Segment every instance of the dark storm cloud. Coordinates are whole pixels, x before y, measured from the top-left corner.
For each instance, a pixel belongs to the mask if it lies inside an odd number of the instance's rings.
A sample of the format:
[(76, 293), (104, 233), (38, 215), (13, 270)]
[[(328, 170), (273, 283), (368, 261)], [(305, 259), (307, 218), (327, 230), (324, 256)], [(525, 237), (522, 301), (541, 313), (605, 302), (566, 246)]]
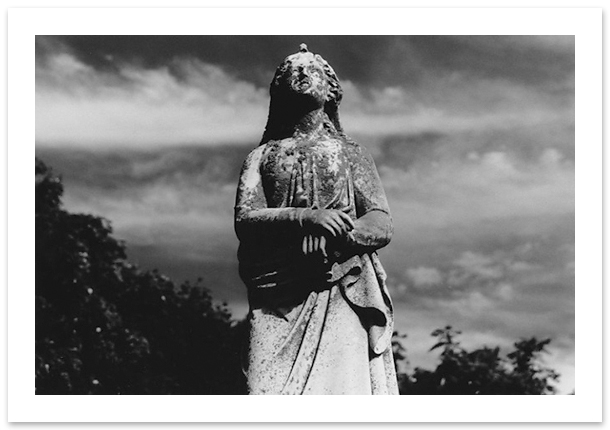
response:
[[(301, 43), (307, 43), (312, 51), (331, 58), (332, 64), (344, 78), (361, 82), (370, 80), (375, 71), (371, 67), (371, 56), (385, 51), (389, 38), (380, 36), (305, 36), (292, 35), (290, 36), (69, 36), (41, 37), (37, 38), (37, 56), (44, 58), (48, 48), (63, 45), (72, 52), (79, 60), (100, 70), (109, 71), (116, 70), (117, 64), (133, 62), (147, 68), (156, 68), (170, 63), (175, 59), (181, 57), (193, 57), (214, 65), (222, 66), (230, 73), (242, 79), (251, 81), (260, 86), (267, 87), (278, 64), (288, 55), (297, 51)], [(55, 43), (50, 46), (46, 39)]]
[(386, 165), (392, 168), (398, 168), (406, 170), (414, 163), (426, 159), (430, 160), (435, 158), (436, 153), (442, 144), (443, 134), (434, 132), (425, 132), (412, 135), (399, 135), (389, 136), (381, 141), (379, 148), (380, 153), (376, 161), (378, 165)]
[(457, 72), (464, 72), (477, 77), (494, 77), (534, 84), (546, 83), (550, 80), (561, 80), (573, 77), (574, 65), (574, 36), (528, 36), (455, 36), (417, 37), (407, 40), (414, 45), (422, 66), (426, 69)]
[(267, 87), (276, 66), (288, 55), (296, 51), (300, 43), (306, 42), (313, 52), (319, 53), (331, 63), (341, 78), (353, 81), (363, 86), (400, 85), (414, 85), (431, 74), (464, 73), (471, 77), (498, 77), (530, 84), (544, 83), (550, 79), (563, 80), (572, 76), (574, 68), (574, 38), (570, 36), (333, 36), (307, 35), (272, 36), (37, 36), (37, 58), (44, 59), (48, 50), (63, 44), (85, 63), (101, 70), (114, 71), (120, 63), (136, 63), (147, 68), (154, 68), (171, 63), (177, 57), (191, 57), (220, 66), (236, 77), (253, 82), (258, 86)]
[(420, 169), (432, 167), (434, 163), (445, 162), (452, 160), (471, 160), (484, 154), (496, 153), (509, 154), (520, 167), (531, 166), (536, 167), (545, 153), (549, 156), (549, 149), (555, 150), (565, 162), (573, 163), (575, 154), (574, 139), (574, 124), (569, 121), (565, 123), (555, 122), (548, 124), (539, 124), (535, 126), (525, 126), (506, 129), (497, 129), (469, 130), (460, 132), (444, 133), (433, 131), (409, 134), (396, 134), (378, 139), (361, 136), (360, 141), (379, 141), (373, 148), (377, 166), (407, 171), (414, 165), (418, 165)]
[(102, 191), (107, 190), (124, 190), (160, 182), (177, 186), (183, 183), (198, 187), (203, 192), (237, 182), (242, 162), (251, 149), (242, 145), (226, 145), (215, 147), (194, 147), (190, 146), (178, 147), (170, 151), (158, 150), (138, 151), (134, 150), (93, 152), (77, 149), (69, 151), (51, 148), (36, 148), (37, 156), (49, 163), (57, 171), (68, 186), (74, 185)]

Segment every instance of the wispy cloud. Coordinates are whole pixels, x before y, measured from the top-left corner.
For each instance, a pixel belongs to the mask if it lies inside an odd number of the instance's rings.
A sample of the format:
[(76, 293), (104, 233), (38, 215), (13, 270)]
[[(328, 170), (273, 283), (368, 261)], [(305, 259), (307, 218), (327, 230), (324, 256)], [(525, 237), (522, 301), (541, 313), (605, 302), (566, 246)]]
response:
[(407, 269), (406, 274), (409, 279), (416, 288), (435, 286), (441, 284), (443, 278), (440, 271), (433, 267), (417, 266), (419, 267)]
[(256, 142), (260, 137), (266, 116), (268, 100), (266, 91), (249, 83), (234, 79), (217, 66), (206, 64), (194, 59), (177, 60), (172, 64), (154, 69), (147, 69), (131, 64), (117, 65), (118, 72), (102, 71), (81, 62), (68, 52), (60, 52), (48, 57), (46, 62), (38, 66), (36, 88), (36, 139), (43, 145), (65, 145), (94, 148), (99, 147), (147, 147), (194, 143), (206, 145), (240, 141)]

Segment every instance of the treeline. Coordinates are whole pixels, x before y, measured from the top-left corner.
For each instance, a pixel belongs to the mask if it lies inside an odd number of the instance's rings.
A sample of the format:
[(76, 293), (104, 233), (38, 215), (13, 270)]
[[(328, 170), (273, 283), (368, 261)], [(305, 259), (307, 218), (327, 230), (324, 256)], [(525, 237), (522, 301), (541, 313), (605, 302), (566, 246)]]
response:
[[(556, 393), (554, 382), (558, 381), (559, 375), (556, 371), (543, 365), (542, 355), (547, 352), (545, 347), (550, 343), (550, 339), (539, 340), (535, 338), (523, 339), (514, 343), (513, 350), (502, 356), (499, 347), (483, 347), (469, 351), (462, 347), (456, 338), (462, 333), (449, 326), (435, 330), (432, 334), (438, 341), (429, 351), (440, 350), (439, 364), (433, 371), (417, 367), (411, 372), (398, 372), (400, 394), (419, 395), (538, 395)], [(408, 361), (405, 348), (398, 340), (401, 336), (395, 332), (393, 347), (397, 363)]]
[[(41, 160), (36, 159), (36, 248), (35, 252), (36, 340), (36, 394), (246, 394), (245, 382), (240, 365), (244, 323), (233, 319), (226, 305), (216, 305), (208, 290), (198, 283), (177, 285), (157, 271), (143, 271), (126, 261), (125, 244), (113, 238), (109, 221), (92, 215), (68, 213), (62, 206), (63, 184)], [(432, 334), (439, 340), (432, 350), (440, 350), (439, 364), (435, 370), (417, 369), (399, 372), (400, 394), (554, 394), (553, 382), (558, 378), (557, 372), (542, 366), (540, 358), (550, 340), (529, 339), (516, 342), (514, 350), (504, 357), (500, 357), (499, 348), (484, 348), (467, 352), (456, 339), (459, 332), (447, 327)], [(393, 344), (398, 368), (403, 368), (408, 361), (400, 336), (396, 333)]]
[(239, 327), (225, 306), (215, 305), (208, 291), (196, 284), (175, 285), (171, 280), (155, 271), (142, 271), (127, 261), (124, 244), (113, 238), (109, 222), (96, 216), (68, 213), (61, 207), (62, 183), (38, 158), (36, 164), (36, 262), (36, 394), (232, 394), (245, 392), (243, 376), (240, 370)]

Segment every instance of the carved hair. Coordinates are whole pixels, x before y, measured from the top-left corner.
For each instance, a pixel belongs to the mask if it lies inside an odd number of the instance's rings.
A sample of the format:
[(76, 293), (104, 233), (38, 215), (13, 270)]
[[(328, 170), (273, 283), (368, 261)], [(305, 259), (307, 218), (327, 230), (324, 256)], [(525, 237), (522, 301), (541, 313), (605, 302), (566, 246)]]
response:
[[(271, 98), (268, 119), (263, 136), (261, 141), (261, 145), (271, 140), (279, 139), (290, 136), (294, 130), (293, 127), (294, 122), (290, 115), (293, 115), (295, 110), (291, 103), (293, 103), (287, 96), (284, 84), (286, 80), (286, 75), (289, 70), (292, 63), (291, 56), (288, 56), (277, 68), (273, 79), (270, 86), (270, 94)], [(327, 99), (324, 105), (324, 112), (328, 121), (326, 125), (330, 128), (334, 128), (338, 134), (343, 136), (343, 130), (339, 119), (338, 108), (343, 96), (343, 92), (337, 76), (332, 68), (327, 61), (322, 58), (318, 53), (313, 56), (323, 69), (326, 78), (329, 85), (329, 90)]]

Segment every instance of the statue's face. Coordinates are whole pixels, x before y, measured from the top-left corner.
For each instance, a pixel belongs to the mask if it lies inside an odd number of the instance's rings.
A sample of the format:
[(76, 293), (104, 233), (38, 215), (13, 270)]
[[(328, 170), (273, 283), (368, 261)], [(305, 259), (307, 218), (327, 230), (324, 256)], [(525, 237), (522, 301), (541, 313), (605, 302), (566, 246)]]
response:
[(299, 53), (292, 55), (287, 58), (287, 67), (283, 74), (283, 84), (288, 86), (288, 89), (292, 92), (298, 94), (306, 95), (315, 99), (321, 106), (326, 102), (330, 88), (324, 71), (322, 66), (312, 53)]

